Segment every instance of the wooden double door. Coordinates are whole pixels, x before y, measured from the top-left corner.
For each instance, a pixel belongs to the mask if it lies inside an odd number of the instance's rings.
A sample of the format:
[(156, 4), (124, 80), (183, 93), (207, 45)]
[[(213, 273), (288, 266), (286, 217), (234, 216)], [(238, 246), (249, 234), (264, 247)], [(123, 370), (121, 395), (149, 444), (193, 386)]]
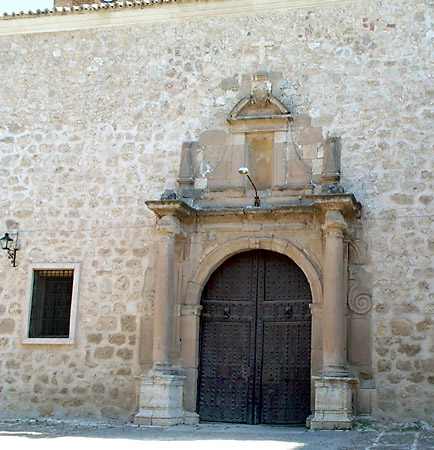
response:
[(288, 257), (270, 251), (258, 250), (240, 253), (226, 260), (212, 275), (203, 291), (200, 342), (200, 361), (198, 387), (198, 413), (202, 421), (233, 422), (238, 423), (295, 424), (304, 423), (310, 412), (310, 393), (311, 315), (309, 305), (311, 301), (311, 292), (309, 284), (302, 270)]

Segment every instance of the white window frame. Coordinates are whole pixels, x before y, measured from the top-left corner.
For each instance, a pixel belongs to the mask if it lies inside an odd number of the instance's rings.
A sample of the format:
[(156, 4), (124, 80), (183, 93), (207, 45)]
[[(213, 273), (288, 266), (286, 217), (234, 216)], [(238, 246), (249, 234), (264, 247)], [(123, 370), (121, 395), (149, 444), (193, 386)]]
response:
[[(22, 344), (62, 345), (75, 344), (76, 340), (76, 333), (78, 309), (79, 290), (79, 286), (81, 263), (35, 263), (33, 262), (29, 264), (27, 284), (27, 291), (26, 298), (28, 299), (25, 306), (24, 315), (24, 326)], [(70, 320), (69, 334), (69, 338), (29, 338), (30, 319), (32, 302), (34, 279), (34, 274), (36, 270), (74, 270), (73, 279)]]

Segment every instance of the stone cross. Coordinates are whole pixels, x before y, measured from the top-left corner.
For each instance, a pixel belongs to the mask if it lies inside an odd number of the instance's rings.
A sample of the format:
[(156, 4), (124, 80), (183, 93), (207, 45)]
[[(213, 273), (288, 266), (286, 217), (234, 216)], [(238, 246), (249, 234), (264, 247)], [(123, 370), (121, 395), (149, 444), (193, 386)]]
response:
[(259, 64), (264, 66), (265, 62), (265, 57), (266, 47), (273, 47), (275, 42), (271, 41), (266, 41), (264, 37), (262, 36), (260, 40), (252, 45), (252, 47), (258, 47), (259, 49)]

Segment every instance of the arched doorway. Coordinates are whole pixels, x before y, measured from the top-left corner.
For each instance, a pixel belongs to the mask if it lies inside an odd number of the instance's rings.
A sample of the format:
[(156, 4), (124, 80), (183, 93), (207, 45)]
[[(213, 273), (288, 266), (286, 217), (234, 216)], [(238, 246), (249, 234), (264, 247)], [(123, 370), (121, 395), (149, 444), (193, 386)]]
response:
[(198, 390), (198, 411), (201, 420), (243, 423), (295, 424), (304, 422), (310, 413), (310, 392), (311, 316), (309, 306), (312, 297), (309, 284), (302, 270), (287, 256), (264, 250), (256, 250), (237, 254), (227, 260), (214, 272), (204, 288), (202, 296), (202, 312), (200, 332), (200, 360)]

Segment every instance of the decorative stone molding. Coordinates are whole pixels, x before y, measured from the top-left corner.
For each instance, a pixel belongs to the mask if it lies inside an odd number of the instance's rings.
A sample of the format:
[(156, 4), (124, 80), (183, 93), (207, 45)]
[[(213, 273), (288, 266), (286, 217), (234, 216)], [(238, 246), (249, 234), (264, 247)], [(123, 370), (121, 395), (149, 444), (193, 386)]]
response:
[(371, 310), (372, 304), (371, 296), (369, 292), (360, 288), (355, 287), (350, 290), (348, 297), (348, 305), (352, 311), (358, 314), (365, 314)]
[(288, 108), (278, 99), (272, 95), (272, 83), (268, 78), (268, 74), (264, 72), (260, 72), (253, 75), (251, 83), (250, 96), (239, 101), (229, 114), (228, 121), (237, 132), (247, 132), (257, 131), (259, 124), (251, 121), (261, 119), (262, 126), (268, 130), (279, 131), (286, 131), (288, 128), (288, 122), (292, 120), (292, 116)]
[[(5, 16), (4, 22), (0, 28), (0, 35), (41, 33), (119, 26), (123, 27), (183, 20), (190, 20), (238, 14), (244, 14), (269, 12), (305, 8), (319, 7), (328, 5), (352, 3), (357, 0), (294, 0), (286, 1), (282, 6), (282, 0), (237, 0), (215, 1), (198, 1), (179, 2), (175, 0), (161, 2), (157, 0), (152, 1), (141, 0), (134, 2), (118, 2), (55, 8), (47, 8), (43, 10), (30, 11), (26, 14), (15, 14), (11, 16)], [(11, 18), (20, 20), (7, 20)]]
[(314, 303), (321, 303), (323, 295), (321, 280), (321, 271), (313, 262), (306, 249), (300, 249), (290, 241), (274, 237), (271, 239), (262, 236), (239, 236), (239, 237), (228, 241), (204, 255), (195, 268), (188, 284), (185, 298), (185, 302), (192, 305), (200, 305), (201, 288), (209, 277), (209, 275), (229, 257), (240, 252), (252, 249), (252, 241), (254, 244), (253, 248), (259, 248), (272, 251), (286, 255), (291, 259), (301, 268), (309, 282), (312, 292), (312, 299)]
[(183, 316), (187, 316), (191, 315), (195, 316), (199, 316), (201, 315), (202, 307), (201, 305), (181, 305), (180, 308), (180, 315)]
[(354, 264), (358, 265), (362, 265), (366, 264), (368, 259), (367, 244), (366, 242), (360, 239), (356, 239), (355, 241), (349, 241), (349, 249), (350, 261)]
[(348, 305), (350, 309), (354, 312), (358, 314), (365, 314), (370, 311), (372, 307), (372, 303), (371, 292), (368, 288), (362, 285), (362, 279), (367, 277), (367, 273), (360, 267), (354, 265), (350, 265), (349, 268), (350, 288), (348, 294)]
[(251, 102), (261, 107), (266, 105), (270, 100), (272, 88), (272, 84), (267, 78), (267, 74), (256, 74), (252, 80), (251, 89)]
[(331, 235), (341, 237), (343, 237), (343, 231), (347, 229), (347, 224), (345, 220), (341, 211), (337, 209), (327, 210), (326, 213), (325, 218), (323, 226), (323, 230), (325, 235)]
[(165, 216), (160, 219), (157, 225), (157, 232), (162, 236), (167, 236), (174, 237), (178, 235), (184, 234), (180, 220), (171, 214)]

